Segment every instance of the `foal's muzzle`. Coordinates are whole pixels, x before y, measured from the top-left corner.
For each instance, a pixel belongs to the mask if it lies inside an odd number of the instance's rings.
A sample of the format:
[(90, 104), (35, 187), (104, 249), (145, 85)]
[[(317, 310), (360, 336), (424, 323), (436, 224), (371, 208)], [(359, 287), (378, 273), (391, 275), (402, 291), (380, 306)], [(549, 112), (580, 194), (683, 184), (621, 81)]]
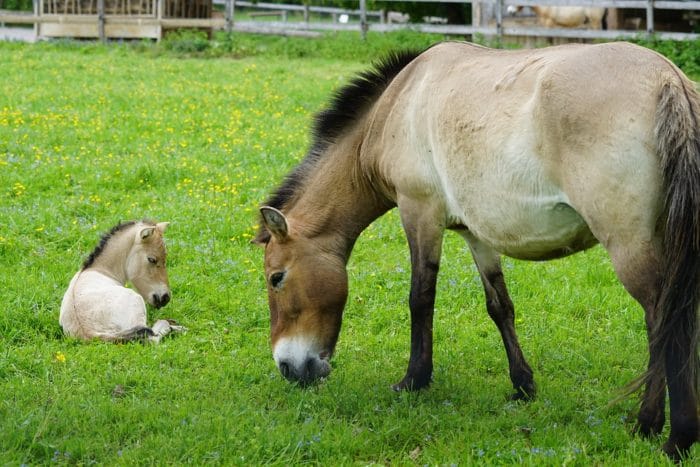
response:
[(152, 297), (152, 302), (154, 307), (159, 308), (160, 308), (166, 305), (170, 300), (170, 294), (168, 293), (164, 293), (162, 294), (153, 294)]

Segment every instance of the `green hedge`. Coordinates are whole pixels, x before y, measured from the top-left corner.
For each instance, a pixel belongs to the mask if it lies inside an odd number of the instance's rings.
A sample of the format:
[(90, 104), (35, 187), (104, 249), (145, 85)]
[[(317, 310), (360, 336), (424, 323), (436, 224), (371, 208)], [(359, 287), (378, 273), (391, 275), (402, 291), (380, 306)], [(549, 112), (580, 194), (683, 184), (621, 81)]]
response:
[(32, 0), (0, 0), (0, 9), (3, 9), (17, 11), (33, 11), (33, 4)]

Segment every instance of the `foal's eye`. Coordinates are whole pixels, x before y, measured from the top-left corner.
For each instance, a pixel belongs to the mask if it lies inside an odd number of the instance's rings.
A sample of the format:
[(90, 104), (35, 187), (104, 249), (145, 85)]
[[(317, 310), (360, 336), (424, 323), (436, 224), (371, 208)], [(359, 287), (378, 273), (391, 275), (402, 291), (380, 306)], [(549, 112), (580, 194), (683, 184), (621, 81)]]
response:
[(285, 274), (284, 272), (276, 272), (271, 275), (269, 281), (270, 279), (270, 283), (273, 288), (277, 288), (284, 278)]
[(158, 263), (157, 262), (156, 258), (150, 257), (146, 258), (148, 259), (149, 263), (154, 264)]

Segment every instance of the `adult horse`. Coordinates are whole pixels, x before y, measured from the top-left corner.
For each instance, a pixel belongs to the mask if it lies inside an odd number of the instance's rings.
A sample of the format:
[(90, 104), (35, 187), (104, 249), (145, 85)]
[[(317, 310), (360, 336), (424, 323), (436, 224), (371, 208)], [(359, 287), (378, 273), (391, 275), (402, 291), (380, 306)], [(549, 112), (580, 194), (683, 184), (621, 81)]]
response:
[(328, 375), (347, 296), (346, 265), (357, 237), (372, 221), (397, 205), (408, 241), (412, 265), (410, 298), (411, 342), (407, 373), (394, 388), (412, 390), (426, 387), (431, 380), (433, 311), (443, 232), (449, 228), (466, 239), (485, 288), (487, 310), (502, 335), (516, 398), (531, 398), (536, 391), (532, 371), (521, 350), (514, 327), (514, 313), (501, 270), (500, 254), (528, 260), (546, 260), (573, 254), (599, 242), (608, 251), (619, 280), (645, 310), (650, 356), (637, 428), (644, 436), (659, 433), (663, 429), (666, 384), (670, 394), (671, 434), (663, 449), (672, 457), (685, 453), (698, 437), (697, 391), (698, 285), (700, 271), (700, 97), (684, 74), (661, 54), (630, 44), (569, 45), (533, 50), (494, 50), (467, 43), (445, 42), (418, 54), (395, 54), (340, 89), (327, 109), (318, 114), (311, 151), (261, 209), (261, 227), (255, 241), (265, 245), (265, 268), (271, 319), (271, 341), (274, 359), (284, 378), (305, 384)]

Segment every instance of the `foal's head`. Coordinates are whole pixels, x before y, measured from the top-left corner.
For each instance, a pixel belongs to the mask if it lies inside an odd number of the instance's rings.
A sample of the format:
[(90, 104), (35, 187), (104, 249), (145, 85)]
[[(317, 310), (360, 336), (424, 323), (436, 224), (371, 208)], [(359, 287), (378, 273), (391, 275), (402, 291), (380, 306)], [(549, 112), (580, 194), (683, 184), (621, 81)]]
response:
[(166, 251), (163, 234), (169, 223), (163, 222), (154, 225), (138, 224), (135, 230), (135, 240), (126, 260), (126, 268), (127, 278), (139, 293), (148, 303), (157, 308), (164, 306), (169, 302), (171, 296), (166, 267)]
[(320, 242), (296, 232), (282, 213), (272, 207), (263, 207), (261, 211), (265, 231), (256, 241), (265, 245), (265, 271), (270, 309), (271, 341), (275, 361), (282, 375), (289, 380), (307, 384), (330, 373), (329, 359), (333, 352), (340, 331), (342, 314), (348, 293), (346, 268), (343, 260), (325, 250)]
[(147, 221), (133, 222), (120, 223), (102, 237), (101, 242), (89, 256), (83, 264), (83, 271), (90, 268), (101, 269), (107, 271), (124, 282), (129, 281), (146, 302), (157, 308), (164, 306), (169, 302), (171, 296), (166, 268), (166, 251), (163, 234), (168, 226), (168, 222), (156, 223)]

